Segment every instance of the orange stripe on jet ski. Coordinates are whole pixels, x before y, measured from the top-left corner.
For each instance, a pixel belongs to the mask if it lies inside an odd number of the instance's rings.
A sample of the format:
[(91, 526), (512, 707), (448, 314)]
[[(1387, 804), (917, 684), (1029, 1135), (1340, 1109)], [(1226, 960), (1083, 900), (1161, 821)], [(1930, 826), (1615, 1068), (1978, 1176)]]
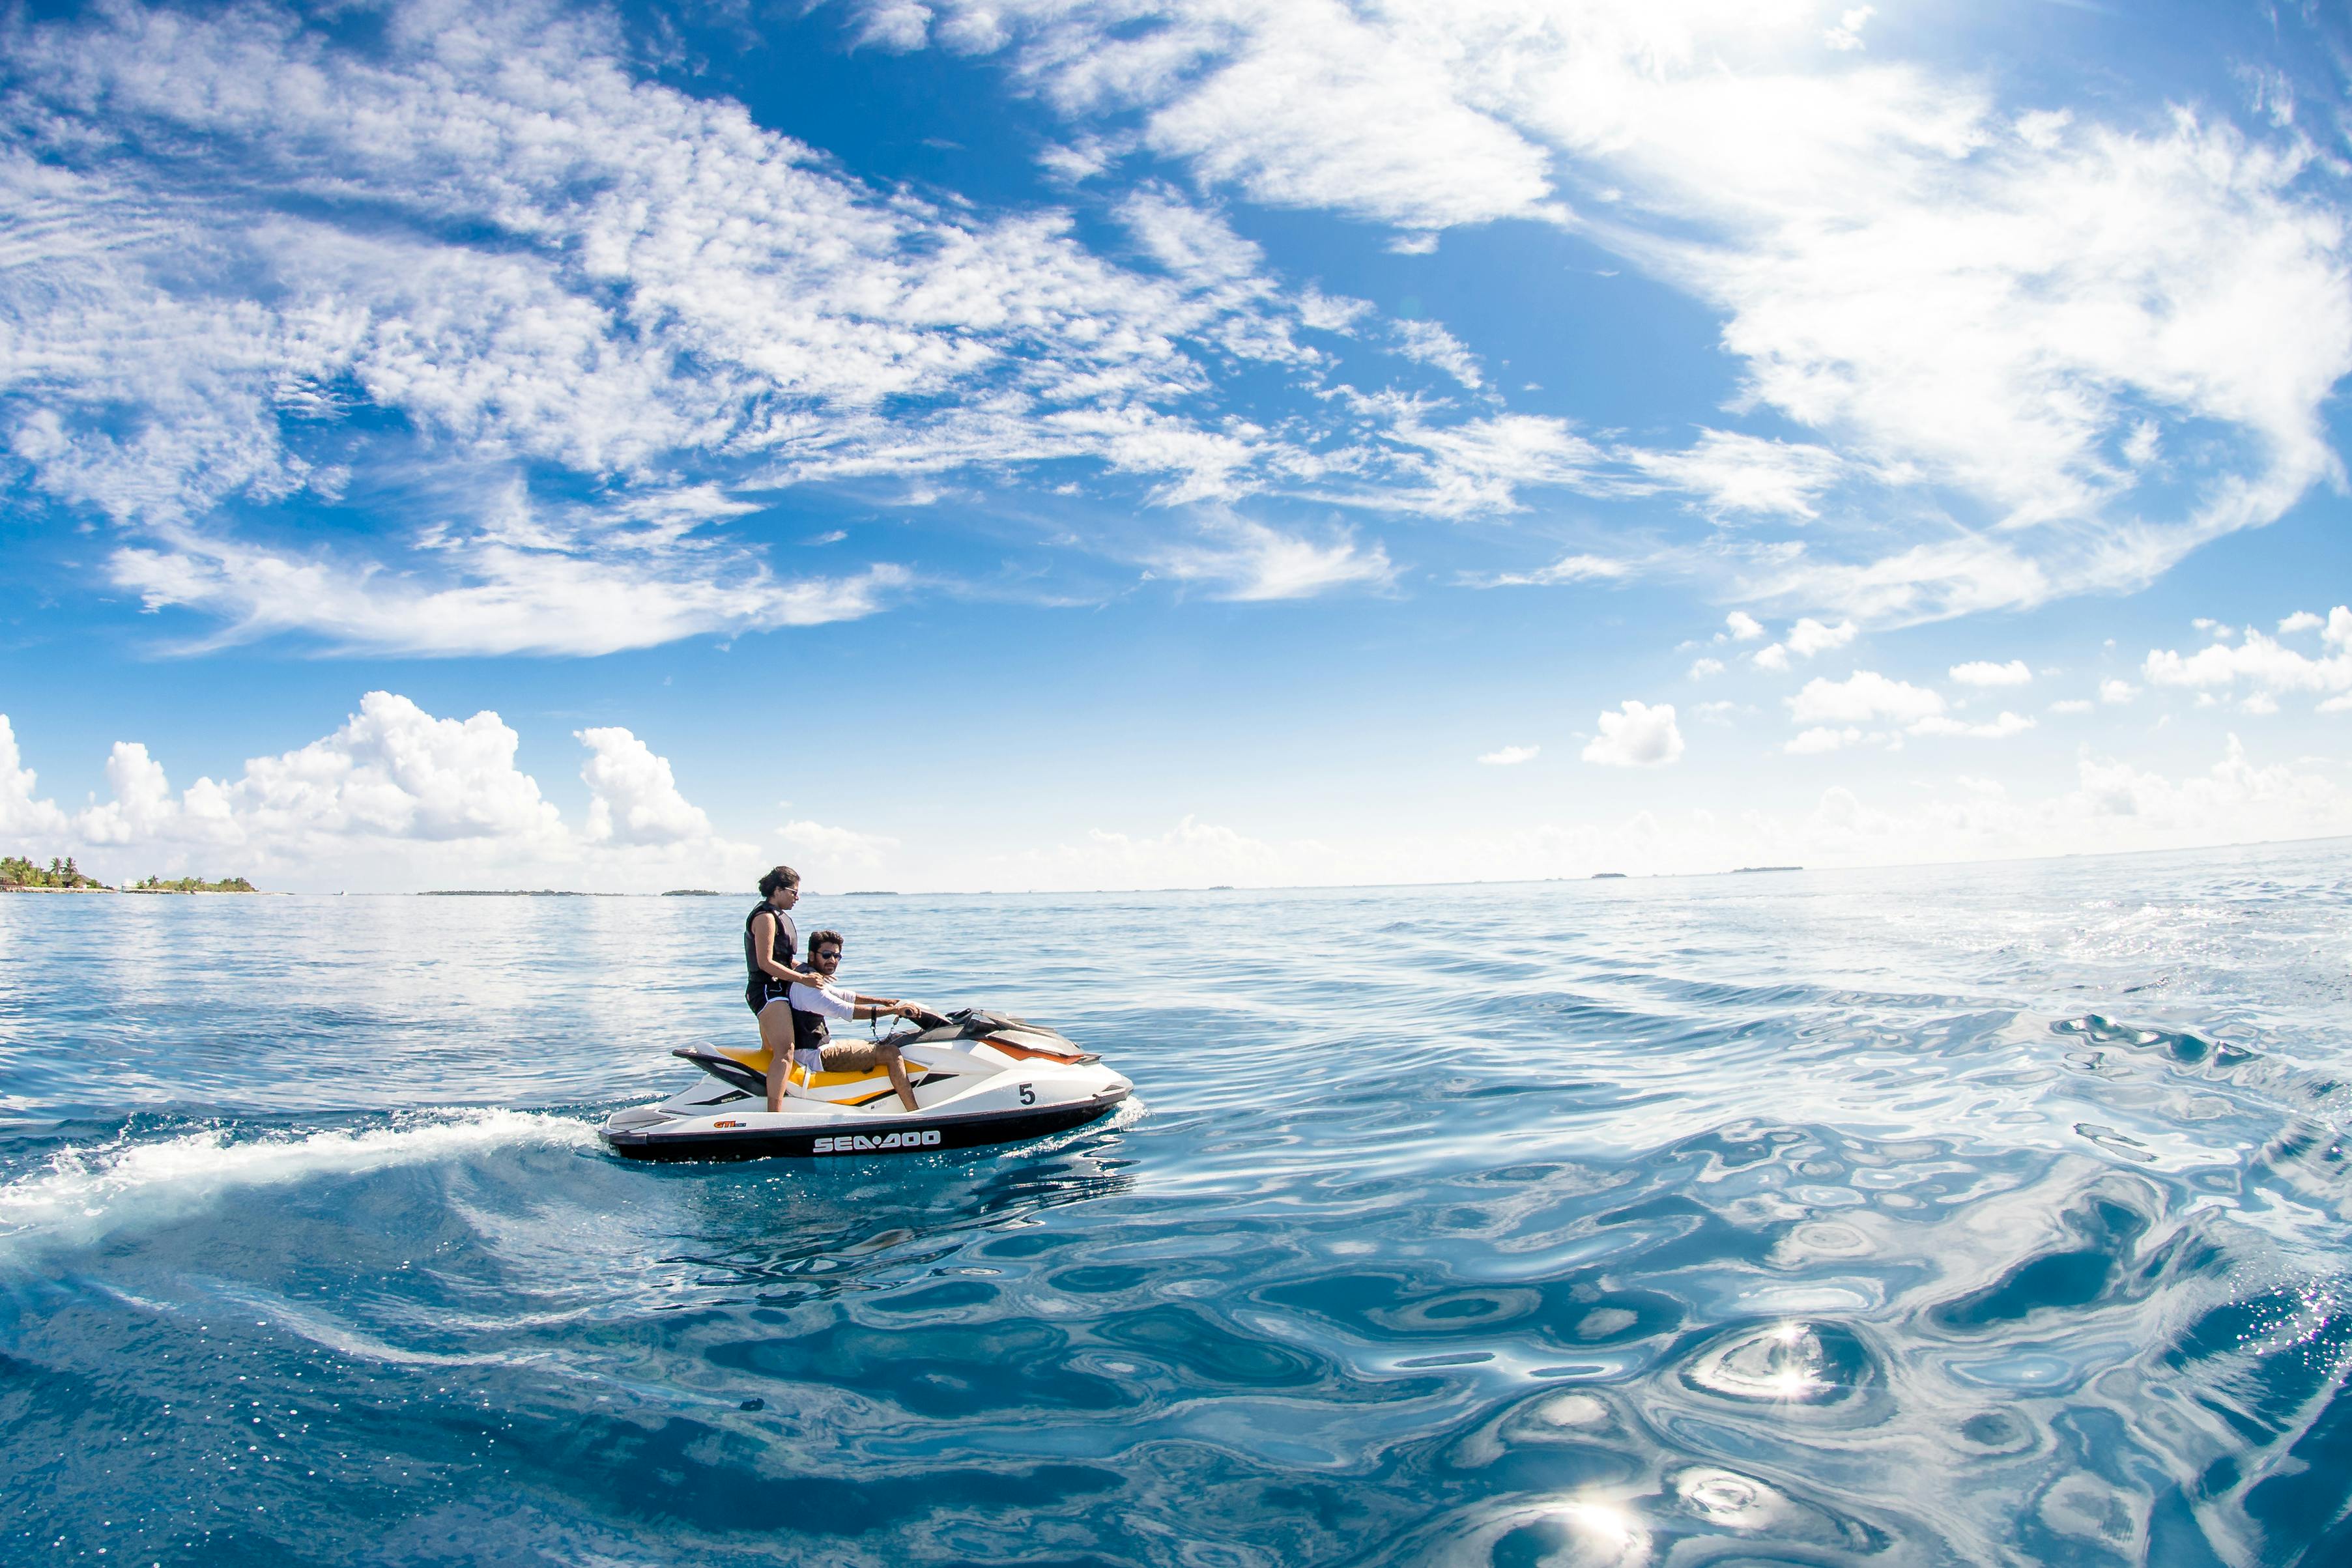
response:
[(983, 1042), (1018, 1060), (1041, 1059), (1074, 1064), (1084, 1061), (1083, 1056), (1055, 1052), (1021, 1045), (993, 1037), (986, 1037)]

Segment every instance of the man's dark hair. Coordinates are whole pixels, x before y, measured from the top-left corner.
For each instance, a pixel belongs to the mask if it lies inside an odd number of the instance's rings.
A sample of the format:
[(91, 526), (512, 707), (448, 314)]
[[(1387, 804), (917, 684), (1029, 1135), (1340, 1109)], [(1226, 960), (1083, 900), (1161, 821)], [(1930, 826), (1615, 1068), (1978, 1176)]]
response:
[(811, 960), (814, 958), (820, 946), (829, 945), (838, 947), (845, 947), (845, 940), (839, 932), (828, 929), (818, 929), (808, 936), (808, 950)]
[(797, 889), (801, 879), (797, 872), (787, 865), (776, 865), (758, 881), (758, 890), (763, 898), (772, 896), (774, 892), (781, 888)]

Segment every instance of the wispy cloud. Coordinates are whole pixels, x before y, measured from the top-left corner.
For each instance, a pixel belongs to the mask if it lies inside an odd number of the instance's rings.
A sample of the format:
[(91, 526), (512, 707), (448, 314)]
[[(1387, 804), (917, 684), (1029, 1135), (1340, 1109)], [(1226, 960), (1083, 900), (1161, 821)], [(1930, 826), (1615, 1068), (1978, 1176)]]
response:
[(1341, 589), (1384, 589), (1393, 582), (1396, 570), (1380, 542), (1362, 543), (1351, 528), (1333, 528), (1319, 538), (1284, 531), (1248, 518), (1229, 514), (1202, 519), (1196, 539), (1160, 547), (1148, 557), (1153, 574), (1208, 587), (1215, 597), (1233, 601), (1257, 601), (1308, 598)]
[[(2315, 483), (2337, 476), (2322, 405), (2352, 364), (2352, 292), (2342, 216), (2316, 184), (2317, 153), (2287, 135), (2270, 141), (2184, 110), (2153, 125), (2002, 106), (1979, 78), (1887, 58), (1868, 46), (1871, 6), (1845, 7), (1824, 34), (1819, 7), (1661, 7), (1636, 0), (1360, 8), (1321, 2), (1235, 11), (1213, 0), (1143, 0), (1111, 12), (1034, 0), (938, 0), (939, 14), (998, 17), (1021, 75), (1073, 120), (1139, 113), (1149, 146), (1250, 200), (1387, 221), (1419, 235), (1511, 216), (1568, 223), (1720, 313), (1725, 347), (1745, 365), (1743, 401), (1818, 433), (1811, 444), (1711, 432), (1690, 452), (1622, 457), (1725, 516), (1814, 526), (1805, 546), (1742, 578), (1755, 598), (1890, 622), (2144, 584), (2208, 538), (2273, 520)], [(1825, 500), (1850, 484), (1906, 495), (1907, 505), (1871, 507), (1869, 528), (1822, 528)], [(1443, 505), (1492, 507), (1466, 465)], [(1576, 486), (1590, 463), (1534, 481)]]

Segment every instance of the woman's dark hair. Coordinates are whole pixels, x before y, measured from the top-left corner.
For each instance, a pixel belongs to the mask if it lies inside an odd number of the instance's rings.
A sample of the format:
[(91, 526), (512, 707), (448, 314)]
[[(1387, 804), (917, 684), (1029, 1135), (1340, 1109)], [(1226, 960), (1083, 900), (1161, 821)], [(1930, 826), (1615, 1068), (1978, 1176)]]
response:
[(845, 948), (845, 944), (840, 932), (828, 929), (821, 929), (812, 933), (808, 939), (808, 950), (810, 957), (814, 959), (820, 946), (829, 946), (838, 948)]
[(797, 889), (801, 879), (797, 872), (787, 865), (777, 865), (761, 878), (758, 883), (758, 890), (763, 898), (770, 897), (780, 888)]

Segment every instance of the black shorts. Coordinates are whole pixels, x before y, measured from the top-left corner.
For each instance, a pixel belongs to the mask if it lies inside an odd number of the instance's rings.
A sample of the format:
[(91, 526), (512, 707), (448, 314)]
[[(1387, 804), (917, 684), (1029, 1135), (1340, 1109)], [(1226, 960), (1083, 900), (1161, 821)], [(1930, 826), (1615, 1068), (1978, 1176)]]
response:
[(746, 999), (748, 1008), (758, 1015), (771, 1000), (786, 997), (792, 982), (765, 979), (747, 985)]

